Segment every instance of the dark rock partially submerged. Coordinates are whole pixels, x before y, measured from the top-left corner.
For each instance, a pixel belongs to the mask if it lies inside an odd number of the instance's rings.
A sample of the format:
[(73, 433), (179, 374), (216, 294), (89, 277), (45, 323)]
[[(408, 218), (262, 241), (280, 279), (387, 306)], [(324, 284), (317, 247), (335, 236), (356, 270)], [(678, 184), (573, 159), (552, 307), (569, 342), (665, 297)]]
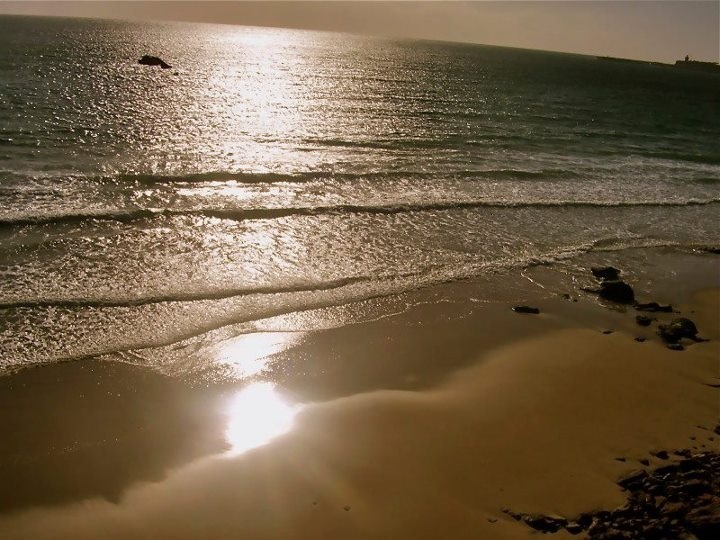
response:
[(169, 69), (173, 66), (171, 66), (158, 57), (149, 55), (144, 55), (140, 60), (139, 58), (138, 63), (142, 65), (155, 66), (159, 66), (163, 69)]
[(621, 271), (611, 266), (605, 267), (592, 267), (591, 271), (596, 278), (603, 281), (615, 281), (619, 279), (620, 272)]
[(677, 343), (683, 338), (687, 338), (696, 341), (700, 341), (697, 337), (698, 330), (694, 322), (686, 318), (678, 318), (666, 325), (660, 325), (658, 328), (658, 333), (665, 342), (669, 344), (673, 344)]
[(639, 326), (643, 326), (645, 327), (650, 325), (654, 319), (653, 318), (641, 315), (637, 315), (639, 316), (636, 316), (636, 322)]
[(523, 305), (519, 306), (515, 306), (511, 308), (513, 311), (518, 313), (539, 314), (540, 312), (541, 311), (537, 308)]
[(598, 294), (601, 298), (615, 302), (625, 304), (632, 304), (635, 300), (633, 288), (623, 281), (603, 281)]

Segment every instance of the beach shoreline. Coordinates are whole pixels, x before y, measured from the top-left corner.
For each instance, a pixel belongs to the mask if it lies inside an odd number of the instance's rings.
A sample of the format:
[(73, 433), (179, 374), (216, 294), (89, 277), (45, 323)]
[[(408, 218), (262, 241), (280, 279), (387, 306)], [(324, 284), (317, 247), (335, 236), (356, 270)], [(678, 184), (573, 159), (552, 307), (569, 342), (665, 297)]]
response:
[[(16, 439), (3, 450), (4, 483), (0, 495), (0, 533), (7, 538), (154, 538), (295, 537), (522, 538), (537, 533), (502, 511), (573, 516), (595, 509), (621, 507), (625, 497), (615, 481), (632, 470), (662, 464), (649, 453), (682, 448), (697, 452), (718, 449), (710, 430), (718, 423), (717, 394), (720, 329), (716, 255), (661, 255), (647, 259), (648, 273), (664, 265), (666, 273), (652, 281), (636, 270), (629, 280), (645, 301), (672, 302), (677, 313), (644, 313), (658, 319), (645, 328), (637, 325), (635, 308), (604, 302), (578, 288), (562, 292), (566, 282), (553, 280), (553, 268), (541, 267), (495, 278), (496, 298), (484, 303), (476, 293), (488, 284), (455, 283), (424, 291), (404, 309), (321, 331), (305, 331), (300, 339), (270, 355), (265, 368), (253, 380), (272, 380), (288, 402), (303, 404), (288, 432), (256, 448), (234, 454), (227, 438), (227, 402), (245, 383), (202, 384), (166, 377), (139, 365), (91, 360), (30, 369), (2, 378), (2, 421)], [(705, 342), (684, 341), (684, 351), (671, 351), (656, 333), (658, 325), (683, 315), (694, 320)], [(538, 315), (512, 312), (512, 284), (531, 283), (519, 295), (539, 311)]]

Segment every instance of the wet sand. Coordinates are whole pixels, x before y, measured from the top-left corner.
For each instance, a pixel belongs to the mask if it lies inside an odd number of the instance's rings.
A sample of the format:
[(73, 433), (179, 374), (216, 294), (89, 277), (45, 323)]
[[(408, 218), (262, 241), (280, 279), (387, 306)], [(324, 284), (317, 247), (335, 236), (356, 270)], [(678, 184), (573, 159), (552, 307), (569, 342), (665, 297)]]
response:
[[(592, 296), (573, 293), (569, 300), (547, 292), (528, 293), (527, 303), (541, 308), (541, 315), (514, 314), (506, 303), (477, 303), (471, 282), (423, 292), (427, 300), (374, 320), (305, 335), (299, 343), (275, 355), (265, 376), (277, 383), (289, 407), (301, 404), (287, 433), (246, 452), (234, 452), (227, 425), (233, 422), (230, 405), (242, 384), (207, 387), (158, 375), (141, 367), (88, 360), (26, 371), (0, 380), (0, 425), (11, 443), (1, 446), (0, 538), (522, 538), (538, 534), (502, 512), (505, 507), (517, 512), (569, 515), (622, 504), (624, 497), (615, 481), (655, 450), (679, 448), (717, 449), (717, 441), (708, 440), (719, 416), (720, 348), (720, 290), (712, 279), (687, 280), (688, 275), (712, 276), (718, 260), (705, 255), (672, 275), (683, 284), (671, 289), (659, 279), (657, 300), (675, 302), (677, 309), (695, 321), (705, 342), (690, 345), (683, 351), (670, 351), (655, 334), (656, 326), (638, 327), (633, 308), (603, 307)], [(667, 321), (678, 314), (651, 314)], [(508, 276), (503, 287), (520, 278)], [(537, 277), (553, 272), (540, 268)]]

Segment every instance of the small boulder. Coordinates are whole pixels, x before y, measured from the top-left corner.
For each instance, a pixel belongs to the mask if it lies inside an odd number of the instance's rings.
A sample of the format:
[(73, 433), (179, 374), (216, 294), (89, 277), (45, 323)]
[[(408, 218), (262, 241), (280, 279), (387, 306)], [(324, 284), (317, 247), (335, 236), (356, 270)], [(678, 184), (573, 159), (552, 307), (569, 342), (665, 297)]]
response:
[(619, 279), (620, 272), (621, 271), (611, 266), (604, 267), (592, 267), (591, 271), (596, 278), (603, 281), (614, 281)]
[(149, 55), (145, 55), (137, 61), (142, 65), (154, 66), (158, 66), (162, 69), (169, 69), (173, 66), (171, 66), (158, 57)]
[(653, 318), (641, 315), (637, 315), (639, 316), (636, 316), (636, 323), (640, 326), (644, 326), (642, 327), (648, 326), (651, 324), (654, 319)]
[(667, 347), (668, 349), (676, 351), (683, 351), (684, 349), (683, 345), (679, 343), (671, 343), (667, 345)]
[(604, 299), (623, 304), (630, 304), (634, 302), (634, 292), (631, 286), (622, 281), (602, 281), (599, 293), (600, 297)]
[(541, 311), (537, 308), (523, 305), (519, 306), (515, 306), (511, 308), (513, 311), (518, 313), (539, 314), (540, 312)]
[(683, 338), (688, 338), (696, 341), (700, 341), (697, 337), (698, 330), (694, 322), (686, 318), (678, 318), (666, 325), (659, 325), (658, 333), (665, 342), (671, 344), (676, 344)]

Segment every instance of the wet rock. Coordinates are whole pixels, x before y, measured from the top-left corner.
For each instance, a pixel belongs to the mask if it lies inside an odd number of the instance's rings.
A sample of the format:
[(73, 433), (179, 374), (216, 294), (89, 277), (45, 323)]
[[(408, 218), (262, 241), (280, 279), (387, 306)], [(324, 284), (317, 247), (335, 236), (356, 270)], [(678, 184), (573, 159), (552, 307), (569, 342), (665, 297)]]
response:
[(669, 459), (669, 455), (667, 451), (663, 450), (655, 452), (652, 452), (651, 455), (660, 459), (665, 460)]
[(640, 311), (655, 312), (673, 312), (673, 305), (661, 305), (656, 302), (650, 302), (648, 303), (639, 303), (634, 306), (636, 310)]
[(612, 330), (605, 330), (601, 332), (606, 335), (612, 334), (615, 332)]
[[(706, 452), (692, 454), (687, 450), (676, 450), (672, 453), (682, 457), (680, 461), (670, 463), (651, 471), (635, 471), (618, 482), (627, 494), (627, 503), (620, 508), (612, 510), (599, 510), (582, 514), (571, 520), (558, 516), (542, 516), (507, 512), (518, 520), (544, 533), (550, 533), (562, 529), (574, 535), (584, 532), (590, 540), (640, 539), (645, 540), (668, 540), (672, 539), (701, 540), (720, 538), (720, 480), (720, 453)], [(669, 455), (666, 450), (653, 453), (659, 457)]]
[(691, 532), (699, 538), (716, 538), (720, 537), (720, 497), (714, 497), (712, 501), (688, 512), (685, 519)]
[(678, 351), (683, 351), (684, 349), (683, 345), (682, 345), (679, 343), (672, 343), (667, 345), (667, 348), (671, 350)]
[(645, 466), (649, 466), (649, 460), (645, 458), (643, 458), (638, 460), (639, 462), (640, 463)]
[(641, 343), (646, 341), (646, 338), (638, 336), (633, 339), (637, 342), (641, 342)]
[(636, 318), (636, 323), (640, 326), (641, 326), (645, 327), (650, 325), (655, 319), (647, 316), (641, 315), (637, 315)]
[(158, 57), (149, 55), (145, 55), (137, 61), (140, 65), (154, 66), (158, 66), (162, 69), (169, 69), (173, 66), (171, 66)]
[(591, 270), (592, 274), (598, 279), (604, 281), (614, 281), (619, 279), (620, 272), (621, 271), (611, 266), (604, 267), (592, 267)]
[(639, 489), (642, 485), (644, 480), (648, 477), (648, 473), (643, 470), (638, 471), (633, 471), (627, 475), (622, 478), (616, 483), (626, 490), (631, 491), (635, 491)]
[(567, 524), (567, 520), (563, 518), (551, 516), (533, 515), (525, 515), (523, 518), (523, 522), (534, 529), (543, 532), (549, 532), (553, 533), (558, 531)]
[(520, 305), (522, 306), (513, 306), (512, 309), (515, 312), (519, 313), (538, 314), (540, 313), (540, 310), (537, 308), (524, 305)]
[(631, 286), (622, 281), (602, 281), (599, 293), (601, 298), (615, 302), (625, 304), (630, 304), (634, 302), (634, 292)]
[(678, 318), (666, 325), (660, 325), (658, 328), (658, 333), (665, 342), (671, 344), (679, 342), (683, 338), (687, 338), (696, 341), (698, 340), (697, 335), (698, 331), (694, 322), (686, 318)]

